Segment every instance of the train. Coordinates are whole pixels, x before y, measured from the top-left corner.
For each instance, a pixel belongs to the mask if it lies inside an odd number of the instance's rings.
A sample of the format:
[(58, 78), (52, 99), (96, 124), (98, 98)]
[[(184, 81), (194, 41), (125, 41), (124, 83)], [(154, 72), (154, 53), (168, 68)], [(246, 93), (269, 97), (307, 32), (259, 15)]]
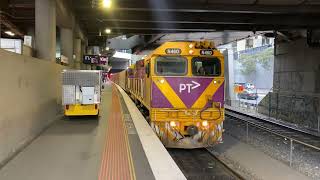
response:
[(215, 47), (214, 42), (206, 41), (178, 41), (164, 43), (143, 59), (138, 61), (123, 71), (112, 75), (111, 80), (125, 90), (126, 92), (139, 107), (144, 107), (148, 122), (166, 148), (181, 148), (188, 149), (209, 147), (218, 144), (222, 142), (223, 122), (225, 117), (224, 112), (224, 56)]

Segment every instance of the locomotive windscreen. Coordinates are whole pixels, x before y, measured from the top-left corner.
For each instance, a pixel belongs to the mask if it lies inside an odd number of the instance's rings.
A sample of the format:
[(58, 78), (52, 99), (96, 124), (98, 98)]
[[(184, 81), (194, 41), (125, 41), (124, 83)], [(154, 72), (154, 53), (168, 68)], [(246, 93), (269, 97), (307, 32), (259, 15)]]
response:
[(193, 75), (198, 76), (220, 76), (221, 72), (221, 66), (220, 62), (218, 58), (197, 57), (196, 57), (192, 59), (192, 71)]
[(159, 56), (158, 58), (157, 56), (156, 62), (155, 71), (157, 75), (171, 76), (175, 76), (184, 75), (187, 73), (187, 59), (183, 57), (179, 56)]

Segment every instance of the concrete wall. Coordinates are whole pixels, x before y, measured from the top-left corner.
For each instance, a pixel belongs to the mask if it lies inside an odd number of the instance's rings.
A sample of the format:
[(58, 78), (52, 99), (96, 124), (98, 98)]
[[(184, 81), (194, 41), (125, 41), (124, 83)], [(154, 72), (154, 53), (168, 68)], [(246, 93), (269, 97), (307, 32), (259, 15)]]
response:
[(284, 43), (277, 43), (276, 48), (276, 53), (275, 58), (273, 92), (268, 95), (259, 105), (259, 111), (266, 114), (269, 114), (273, 117), (292, 123), (296, 124), (299, 126), (313, 129), (319, 131), (320, 113), (320, 48), (309, 48), (304, 37), (300, 39), (295, 41)]
[(9, 52), (0, 49), (0, 81), (1, 85), (0, 92), (0, 107), (1, 111), (0, 116), (0, 166), (19, 149), (35, 137), (47, 126), (61, 115), (61, 95), (60, 74), (64, 67), (51, 62), (38, 59)]

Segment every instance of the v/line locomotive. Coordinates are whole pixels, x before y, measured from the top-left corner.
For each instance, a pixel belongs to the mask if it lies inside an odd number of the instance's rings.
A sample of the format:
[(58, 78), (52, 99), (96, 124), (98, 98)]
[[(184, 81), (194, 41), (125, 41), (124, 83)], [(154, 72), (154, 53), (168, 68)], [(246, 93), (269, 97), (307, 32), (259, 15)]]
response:
[(144, 59), (137, 62), (126, 70), (113, 75), (111, 79), (126, 91), (137, 104), (144, 107), (147, 111), (149, 119), (149, 124), (165, 146), (171, 148), (198, 148), (210, 146), (222, 142), (222, 138), (224, 115), (224, 60), (223, 56), (214, 46), (213, 42), (204, 41), (202, 42), (167, 42), (160, 46)]

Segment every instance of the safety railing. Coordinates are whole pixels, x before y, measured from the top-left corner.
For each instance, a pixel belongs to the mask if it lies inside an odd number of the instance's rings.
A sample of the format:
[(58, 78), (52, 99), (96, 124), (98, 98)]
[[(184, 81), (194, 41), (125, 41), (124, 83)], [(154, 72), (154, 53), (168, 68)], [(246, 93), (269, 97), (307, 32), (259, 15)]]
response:
[(274, 129), (244, 118), (240, 118), (234, 117), (225, 121), (225, 127), (226, 132), (237, 138), (255, 146), (256, 147), (261, 149), (267, 154), (281, 161), (287, 163), (291, 167), (315, 178), (319, 178), (320, 176), (319, 170), (320, 158), (320, 145), (319, 138), (314, 136), (309, 136), (303, 137), (299, 136), (299, 132), (296, 134), (292, 134), (292, 136), (284, 135), (285, 129), (274, 128)]

